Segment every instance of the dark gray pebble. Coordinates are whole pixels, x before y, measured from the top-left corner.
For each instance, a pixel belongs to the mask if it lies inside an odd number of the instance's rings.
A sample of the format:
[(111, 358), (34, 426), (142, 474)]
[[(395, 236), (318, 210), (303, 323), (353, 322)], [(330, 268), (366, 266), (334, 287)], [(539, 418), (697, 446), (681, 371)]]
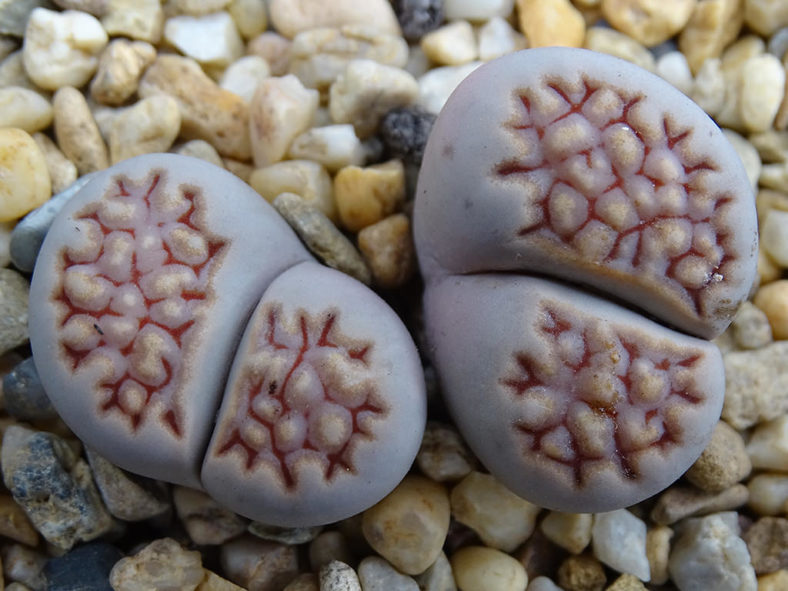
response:
[(412, 107), (401, 107), (389, 111), (384, 117), (379, 128), (379, 135), (390, 156), (401, 159), (407, 164), (420, 165), (424, 153), (424, 149), (436, 116), (418, 108)]
[(443, 7), (443, 0), (394, 0), (392, 4), (405, 38), (411, 42), (418, 41), (424, 35), (438, 28), (444, 20)]
[(43, 571), (47, 581), (47, 591), (112, 591), (109, 581), (109, 574), (115, 563), (123, 557), (122, 552), (117, 548), (109, 544), (101, 542), (94, 542), (79, 546), (61, 556), (49, 559), (45, 566)]
[(19, 363), (7, 374), (3, 378), (2, 385), (6, 410), (14, 417), (23, 420), (44, 420), (53, 418), (58, 415), (52, 406), (46, 393), (41, 383), (32, 356)]

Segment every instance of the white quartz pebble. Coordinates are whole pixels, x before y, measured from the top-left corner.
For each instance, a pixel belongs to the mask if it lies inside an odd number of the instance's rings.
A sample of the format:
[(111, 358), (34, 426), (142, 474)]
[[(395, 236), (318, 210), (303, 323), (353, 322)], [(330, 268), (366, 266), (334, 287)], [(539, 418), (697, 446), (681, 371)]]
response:
[(185, 55), (194, 59), (204, 65), (225, 67), (239, 58), (243, 53), (243, 42), (232, 18), (228, 12), (221, 12), (197, 17), (185, 15), (171, 18), (166, 21), (164, 29), (164, 36), (168, 43), (174, 46)]
[(747, 486), (749, 493), (748, 504), (757, 514), (771, 516), (788, 512), (788, 474), (765, 473), (757, 475), (748, 481)]
[(740, 112), (744, 127), (750, 132), (758, 132), (765, 131), (771, 127), (783, 99), (786, 78), (785, 69), (778, 58), (767, 53), (748, 59), (742, 67), (741, 81)]
[(685, 94), (689, 95), (693, 87), (693, 77), (686, 58), (680, 51), (672, 51), (664, 54), (656, 60), (655, 71), (657, 74), (677, 88)]
[(756, 591), (757, 585), (754, 569), (750, 563), (750, 557), (746, 544), (739, 536), (738, 515), (734, 512), (714, 514), (701, 518), (687, 520), (672, 550), (669, 561), (669, 571), (674, 582), (681, 591), (711, 590), (718, 591)]
[(511, 52), (523, 49), (527, 47), (527, 41), (524, 35), (518, 32), (510, 25), (508, 21), (500, 17), (494, 17), (478, 29), (478, 49), (479, 59), (486, 61), (496, 58)]
[(549, 578), (545, 576), (540, 576), (531, 580), (527, 588), (527, 591), (564, 591)]
[(337, 124), (313, 128), (301, 134), (294, 139), (289, 149), (289, 156), (295, 159), (305, 159), (312, 160), (321, 164), (328, 170), (334, 172), (346, 166), (353, 165), (363, 165), (365, 158), (365, 151), (351, 124)]
[(439, 65), (461, 65), (472, 61), (477, 58), (478, 52), (476, 41), (472, 27), (467, 21), (459, 20), (443, 26), (423, 36), (420, 44), (423, 51), (432, 62)]
[(788, 211), (784, 211), (772, 209), (766, 213), (761, 230), (761, 239), (763, 247), (773, 260), (783, 267), (788, 267)]
[(88, 81), (98, 67), (98, 55), (108, 43), (108, 36), (101, 24), (95, 17), (83, 12), (69, 10), (58, 12), (42, 8), (36, 8), (31, 13), (26, 29), (23, 50), (24, 67), (30, 79), (43, 89), (54, 90), (64, 86), (80, 87)]
[(442, 108), (449, 96), (460, 83), (472, 72), (484, 63), (480, 61), (476, 61), (459, 66), (445, 66), (430, 70), (418, 78), (419, 92), (418, 104), (429, 112), (437, 114)]
[(592, 545), (596, 558), (611, 568), (619, 572), (633, 574), (643, 581), (650, 581), (650, 569), (646, 553), (646, 545), (647, 529), (645, 523), (626, 509), (622, 509), (614, 511), (596, 514), (592, 531)]
[(223, 89), (231, 91), (244, 99), (247, 103), (251, 102), (253, 96), (260, 82), (270, 76), (270, 68), (266, 60), (261, 57), (254, 55), (250, 55), (241, 58), (231, 64), (223, 73), (219, 84)]

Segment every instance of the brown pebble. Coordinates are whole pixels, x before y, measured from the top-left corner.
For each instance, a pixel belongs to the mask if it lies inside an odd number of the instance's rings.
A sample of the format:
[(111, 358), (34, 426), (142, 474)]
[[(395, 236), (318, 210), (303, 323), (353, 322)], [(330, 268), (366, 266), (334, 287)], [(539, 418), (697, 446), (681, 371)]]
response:
[(647, 591), (647, 589), (643, 583), (636, 577), (630, 574), (622, 574), (609, 586), (604, 591)]
[(670, 488), (660, 496), (650, 515), (653, 522), (662, 525), (670, 525), (686, 517), (706, 515), (717, 512), (735, 509), (746, 503), (749, 497), (749, 493), (747, 487), (741, 484), (737, 484), (718, 493), (711, 493), (688, 487), (675, 486)]
[(404, 285), (412, 275), (416, 266), (415, 255), (410, 222), (407, 216), (403, 214), (394, 214), (361, 230), (358, 234), (358, 247), (370, 268), (375, 284), (382, 288), (391, 289)]
[(746, 543), (751, 557), (751, 561), (758, 575), (767, 574), (782, 569), (788, 569), (788, 519), (777, 517), (761, 517), (742, 536)]
[(774, 339), (779, 340), (788, 339), (788, 279), (782, 279), (763, 286), (759, 289), (753, 300), (756, 306), (762, 310), (768, 319), (771, 327)]
[(105, 169), (109, 166), (109, 156), (107, 147), (102, 138), (97, 124), (82, 93), (74, 87), (63, 87), (58, 90), (53, 97), (54, 116), (54, 127), (58, 145), (68, 159), (75, 164), (80, 175)]
[(739, 433), (723, 421), (719, 421), (715, 428), (709, 443), (699, 458), (686, 473), (687, 479), (693, 484), (702, 490), (708, 492), (719, 492), (739, 482), (749, 475), (752, 467), (743, 439)]
[(606, 577), (603, 565), (597, 559), (590, 555), (582, 554), (584, 555), (573, 555), (566, 558), (559, 568), (557, 575), (558, 584), (566, 591), (602, 591), (606, 583)]

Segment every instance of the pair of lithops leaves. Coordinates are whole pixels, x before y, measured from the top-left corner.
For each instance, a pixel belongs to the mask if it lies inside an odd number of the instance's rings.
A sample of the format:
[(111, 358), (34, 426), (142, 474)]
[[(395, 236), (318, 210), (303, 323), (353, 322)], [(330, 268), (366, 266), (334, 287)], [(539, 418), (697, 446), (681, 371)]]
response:
[[(427, 147), (418, 184), (415, 212), (415, 241), (426, 282), (424, 305), (427, 337), (449, 407), (468, 442), (488, 469), (514, 491), (540, 505), (566, 511), (604, 511), (637, 502), (670, 484), (698, 457), (719, 415), (725, 388), (720, 353), (707, 339), (723, 330), (753, 281), (757, 237), (752, 194), (740, 162), (715, 125), (694, 104), (659, 79), (625, 62), (590, 52), (554, 48), (519, 52), (482, 66), (459, 86), (438, 118)], [(278, 215), (246, 185), (228, 173), (197, 160), (171, 155), (150, 155), (128, 160), (96, 176), (68, 203), (50, 229), (36, 265), (31, 292), (31, 344), (44, 386), (62, 417), (86, 443), (129, 471), (202, 489), (240, 514), (275, 525), (312, 525), (334, 521), (363, 510), (390, 492), (410, 467), (425, 423), (424, 381), (416, 349), (398, 318), (375, 294), (352, 279), (317, 264)], [(593, 295), (573, 285), (582, 283), (605, 295)]]

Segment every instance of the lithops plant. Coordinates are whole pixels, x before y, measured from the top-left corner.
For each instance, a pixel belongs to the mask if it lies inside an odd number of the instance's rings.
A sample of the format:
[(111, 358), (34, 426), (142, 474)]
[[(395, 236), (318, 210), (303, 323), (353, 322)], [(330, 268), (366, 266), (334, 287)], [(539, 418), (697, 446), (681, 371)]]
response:
[(31, 288), (30, 341), (41, 380), (58, 412), (81, 439), (119, 466), (146, 476), (209, 491), (219, 502), (248, 517), (274, 525), (293, 526), (325, 524), (359, 512), (387, 494), (407, 472), (418, 449), (426, 417), (423, 376), (415, 347), (398, 317), (380, 298), (357, 281), (316, 263), (284, 221), (257, 193), (230, 173), (192, 157), (158, 154), (135, 157), (98, 174), (64, 206), (49, 230), (36, 263)]
[(424, 304), (427, 335), (449, 407), (471, 447), (492, 473), (519, 494), (540, 505), (568, 512), (605, 511), (633, 504), (661, 490), (682, 474), (701, 453), (719, 416), (725, 392), (721, 354), (707, 339), (722, 333), (752, 285), (756, 271), (757, 235), (754, 200), (741, 162), (712, 120), (670, 84), (625, 61), (581, 49), (545, 48), (514, 53), (480, 67), (457, 88), (438, 117), (427, 146), (419, 178), (414, 216), (415, 240), (426, 285)]

